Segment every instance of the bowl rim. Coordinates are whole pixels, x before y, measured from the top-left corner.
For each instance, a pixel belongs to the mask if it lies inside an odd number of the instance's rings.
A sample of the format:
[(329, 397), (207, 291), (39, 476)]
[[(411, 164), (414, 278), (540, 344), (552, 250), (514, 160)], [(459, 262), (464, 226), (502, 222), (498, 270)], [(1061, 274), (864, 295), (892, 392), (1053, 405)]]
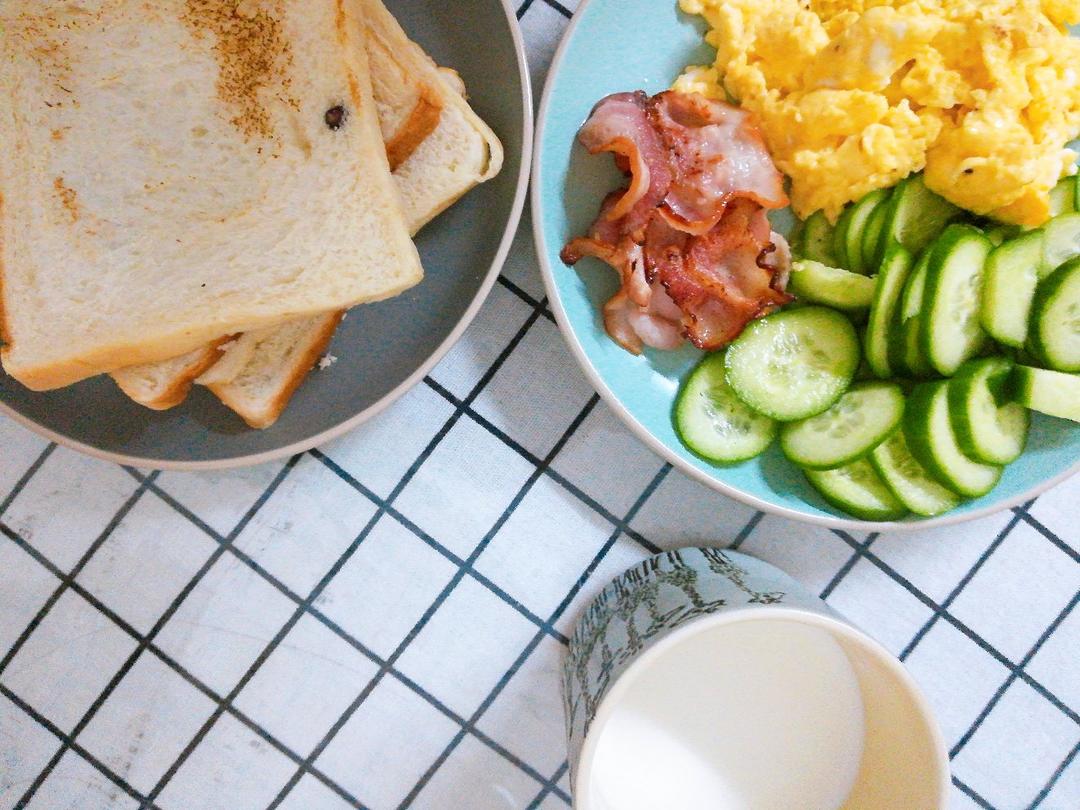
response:
[(462, 336), (486, 301), (504, 264), (519, 227), (529, 186), (534, 142), (534, 115), (533, 92), (522, 32), (511, 0), (499, 0), (509, 27), (521, 87), (522, 115), (521, 160), (508, 218), (495, 255), (469, 305), (450, 333), (408, 377), (377, 401), (353, 416), (320, 433), (272, 450), (222, 459), (190, 461), (123, 454), (95, 447), (41, 425), (0, 400), (0, 413), (55, 443), (92, 457), (141, 469), (180, 471), (197, 471), (220, 470), (252, 466), (300, 454), (339, 437), (382, 412), (415, 386), (437, 365)]
[(1019, 505), (1036, 497), (1080, 472), (1080, 458), (1066, 470), (1011, 497), (970, 511), (944, 514), (934, 517), (901, 521), (867, 521), (824, 514), (813, 515), (767, 501), (717, 479), (693, 465), (654, 436), (635, 418), (614, 393), (589, 359), (570, 323), (558, 289), (550, 259), (551, 253), (544, 232), (544, 207), (540, 190), (542, 186), (544, 134), (555, 81), (578, 25), (593, 1), (582, 0), (557, 48), (545, 81), (536, 121), (532, 175), (533, 193), (531, 199), (532, 226), (539, 266), (550, 305), (566, 344), (591, 385), (622, 422), (651, 450), (680, 471), (710, 488), (764, 513), (826, 528), (864, 532), (909, 532), (954, 525), (982, 518)]

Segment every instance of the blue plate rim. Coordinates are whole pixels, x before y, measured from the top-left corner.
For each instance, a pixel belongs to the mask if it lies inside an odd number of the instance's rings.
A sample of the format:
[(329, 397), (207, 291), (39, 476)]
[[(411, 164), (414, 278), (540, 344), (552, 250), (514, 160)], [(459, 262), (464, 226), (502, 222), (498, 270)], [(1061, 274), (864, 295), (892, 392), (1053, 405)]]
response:
[(902, 521), (866, 521), (836, 516), (808, 514), (758, 498), (715, 478), (691, 464), (654, 436), (630, 412), (610, 388), (589, 359), (569, 320), (556, 282), (550, 258), (552, 254), (544, 232), (544, 207), (540, 191), (542, 187), (544, 130), (554, 85), (570, 43), (592, 0), (581, 0), (556, 50), (546, 78), (536, 119), (532, 175), (533, 192), (530, 203), (533, 233), (539, 266), (550, 305), (561, 333), (572, 354), (591, 385), (603, 400), (640, 441), (675, 468), (708, 487), (757, 510), (783, 518), (833, 529), (878, 532), (916, 531), (959, 524), (985, 517), (1025, 503), (1080, 472), (1080, 460), (1063, 472), (1016, 495), (977, 509), (959, 513), (948, 513), (936, 517)]
[(504, 264), (519, 227), (529, 186), (533, 161), (528, 158), (534, 151), (535, 123), (532, 86), (521, 28), (510, 0), (499, 0), (509, 25), (522, 91), (522, 157), (508, 219), (495, 256), (470, 304), (452, 331), (408, 377), (374, 404), (327, 430), (294, 443), (260, 453), (210, 461), (185, 461), (115, 453), (86, 444), (37, 423), (0, 400), (0, 413), (52, 442), (92, 457), (144, 470), (165, 470), (187, 472), (230, 469), (251, 466), (294, 456), (324, 444), (343, 435), (382, 412), (423, 380), (459, 340), (486, 301)]

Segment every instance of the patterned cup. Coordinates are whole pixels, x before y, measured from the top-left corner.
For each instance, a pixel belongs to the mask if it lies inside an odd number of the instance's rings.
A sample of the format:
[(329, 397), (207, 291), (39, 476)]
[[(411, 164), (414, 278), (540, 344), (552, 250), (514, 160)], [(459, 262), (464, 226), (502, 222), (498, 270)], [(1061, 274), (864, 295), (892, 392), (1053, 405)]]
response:
[[(853, 714), (860, 747), (850, 758), (850, 779), (844, 784), (842, 807), (851, 810), (939, 810), (947, 805), (950, 779), (946, 748), (925, 700), (898, 660), (785, 573), (767, 563), (739, 553), (711, 548), (688, 548), (659, 554), (632, 568), (608, 585), (584, 612), (571, 639), (562, 677), (574, 802), (576, 810), (621, 810), (623, 806), (652, 807), (649, 800), (638, 797), (625, 804), (596, 784), (598, 744), (617, 709), (633, 694), (645, 694), (652, 713), (666, 713), (664, 672), (673, 672), (671, 650), (691, 650), (691, 658), (680, 658), (677, 667), (702, 670), (695, 676), (710, 687), (692, 699), (708, 703), (713, 678), (723, 687), (725, 661), (746, 661), (727, 647), (715, 647), (715, 639), (732, 628), (760, 647), (786, 643), (761, 633), (780, 624), (832, 648), (843, 664), (855, 702)], [(701, 706), (701, 718), (709, 717), (707, 734), (723, 736), (726, 717), (715, 718), (716, 707)], [(665, 788), (664, 810), (676, 810), (687, 805), (673, 784)], [(678, 757), (673, 768), (660, 763), (648, 778), (677, 781)], [(606, 751), (611, 751), (610, 735), (623, 733), (624, 721), (610, 724)], [(768, 798), (752, 797), (754, 806), (773, 806)], [(624, 749), (639, 743), (628, 739), (614, 742)], [(754, 762), (754, 767), (769, 768), (768, 756)], [(711, 800), (704, 806), (720, 808), (729, 805)], [(784, 780), (784, 774), (766, 775), (767, 780)], [(653, 691), (632, 691), (636, 682)], [(748, 726), (745, 716), (730, 721)], [(798, 659), (790, 670), (799, 671), (803, 663)], [(818, 709), (831, 712), (828, 699)], [(640, 740), (656, 739), (646, 732)]]

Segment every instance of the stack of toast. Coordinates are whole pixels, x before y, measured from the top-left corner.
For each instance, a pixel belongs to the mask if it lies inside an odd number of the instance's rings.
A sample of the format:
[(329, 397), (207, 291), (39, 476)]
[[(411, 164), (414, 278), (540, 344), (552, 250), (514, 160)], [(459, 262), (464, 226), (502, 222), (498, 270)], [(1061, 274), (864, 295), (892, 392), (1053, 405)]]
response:
[(411, 236), (470, 189), (500, 171), (503, 151), (497, 137), (470, 107), (457, 74), (437, 65), (407, 36), (380, 0), (89, 0), (9, 0), (0, 9), (0, 254), (0, 355), (7, 373), (34, 390), (49, 390), (108, 373), (131, 399), (159, 411), (181, 404), (194, 384), (203, 384), (254, 428), (271, 426), (308, 373), (324, 356), (337, 326), (349, 307), (392, 297), (420, 282), (423, 272)]

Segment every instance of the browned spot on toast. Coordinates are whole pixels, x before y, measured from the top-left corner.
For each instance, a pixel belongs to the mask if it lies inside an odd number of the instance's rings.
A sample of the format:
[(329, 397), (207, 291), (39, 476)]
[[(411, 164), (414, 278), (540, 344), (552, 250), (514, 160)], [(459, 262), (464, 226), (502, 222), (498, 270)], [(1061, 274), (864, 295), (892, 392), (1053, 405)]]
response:
[(274, 133), (266, 102), (268, 95), (275, 95), (281, 101), (297, 110), (300, 104), (288, 93), (291, 83), (289, 72), (293, 62), (291, 46), (280, 20), (280, 2), (263, 0), (187, 0), (183, 20), (196, 38), (215, 37), (214, 53), (220, 69), (216, 87), (218, 99), (236, 111), (230, 122), (246, 137), (271, 138)]
[(55, 129), (51, 131), (51, 136), (54, 141), (59, 141), (63, 139), (64, 135), (64, 131), (61, 129)]
[(426, 85), (422, 89), (416, 105), (391, 139), (386, 142), (386, 150), (389, 164), (392, 171), (405, 162), (421, 144), (425, 140), (434, 132), (440, 121), (442, 110), (442, 101), (435, 91)]
[(79, 221), (79, 207), (77, 194), (75, 190), (66, 186), (62, 177), (56, 177), (53, 184), (61, 203), (71, 216), (73, 222)]

